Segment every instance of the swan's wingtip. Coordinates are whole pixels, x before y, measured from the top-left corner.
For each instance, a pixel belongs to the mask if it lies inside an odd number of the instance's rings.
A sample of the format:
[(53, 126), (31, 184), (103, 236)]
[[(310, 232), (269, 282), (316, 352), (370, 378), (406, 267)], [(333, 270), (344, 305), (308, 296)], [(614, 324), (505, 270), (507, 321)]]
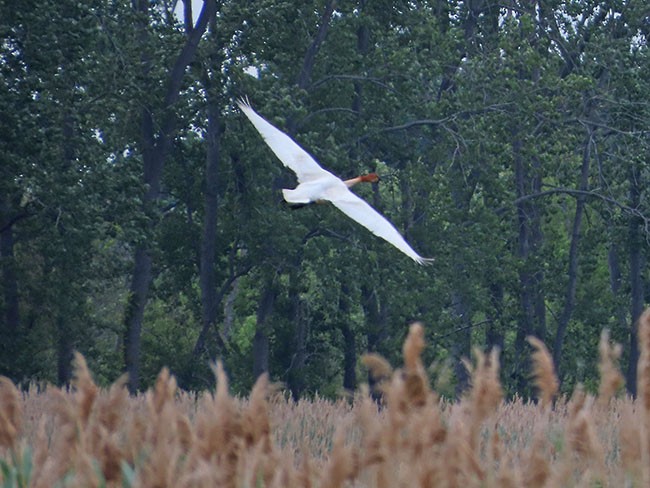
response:
[(419, 259), (415, 260), (419, 263), (418, 264), (425, 266), (429, 266), (433, 264), (435, 260), (434, 258), (427, 258), (419, 257)]
[(236, 103), (240, 109), (250, 109), (251, 105), (249, 100), (247, 96), (240, 96), (236, 101)]

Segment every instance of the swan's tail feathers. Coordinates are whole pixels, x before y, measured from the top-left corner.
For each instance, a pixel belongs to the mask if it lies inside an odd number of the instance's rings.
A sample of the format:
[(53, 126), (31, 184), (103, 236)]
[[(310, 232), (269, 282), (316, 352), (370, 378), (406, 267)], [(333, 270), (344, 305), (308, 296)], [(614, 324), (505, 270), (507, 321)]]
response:
[(294, 204), (307, 204), (312, 201), (307, 197), (304, 194), (299, 187), (293, 190), (289, 189), (283, 189), (282, 191), (284, 199), (289, 203)]

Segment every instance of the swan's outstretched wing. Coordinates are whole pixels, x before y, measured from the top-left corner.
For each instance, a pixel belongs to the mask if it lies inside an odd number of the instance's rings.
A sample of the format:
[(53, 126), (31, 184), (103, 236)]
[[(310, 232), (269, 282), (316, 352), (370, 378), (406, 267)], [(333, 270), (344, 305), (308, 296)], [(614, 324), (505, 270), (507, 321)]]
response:
[(345, 188), (337, 188), (327, 195), (326, 199), (348, 216), (377, 236), (382, 238), (394, 246), (419, 264), (423, 265), (432, 263), (433, 259), (423, 257), (413, 250), (394, 226), (384, 217), (366, 202), (350, 191)]
[(237, 105), (252, 123), (272, 150), (283, 164), (295, 172), (301, 185), (294, 190), (284, 190), (285, 199), (290, 202), (306, 202), (319, 199), (328, 200), (344, 213), (379, 237), (383, 238), (405, 254), (420, 264), (429, 264), (434, 260), (427, 258), (423, 258), (414, 251), (391, 223), (364, 201), (348, 190), (345, 183), (331, 173), (320, 167), (312, 157), (288, 136), (265, 120), (254, 111), (247, 100), (238, 100)]
[(299, 182), (301, 183), (323, 177), (327, 175), (336, 178), (334, 175), (320, 167), (312, 157), (287, 135), (268, 122), (253, 110), (247, 100), (241, 99), (237, 101), (237, 105), (252, 123), (267, 144), (282, 162), (286, 166), (296, 173)]

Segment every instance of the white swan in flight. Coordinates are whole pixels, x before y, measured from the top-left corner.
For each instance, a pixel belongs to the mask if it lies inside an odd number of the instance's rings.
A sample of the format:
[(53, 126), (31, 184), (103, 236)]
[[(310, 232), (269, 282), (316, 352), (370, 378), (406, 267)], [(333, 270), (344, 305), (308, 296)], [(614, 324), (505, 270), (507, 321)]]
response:
[(287, 202), (295, 204), (305, 204), (317, 201), (329, 201), (341, 211), (377, 236), (382, 238), (421, 265), (430, 264), (434, 259), (423, 257), (413, 250), (393, 225), (366, 202), (347, 189), (358, 182), (373, 182), (379, 180), (375, 173), (343, 181), (324, 169), (304, 150), (287, 135), (272, 125), (255, 112), (247, 100), (239, 99), (236, 104), (252, 123), (271, 149), (284, 165), (291, 169), (297, 176), (299, 184), (294, 190), (283, 189), (283, 196)]

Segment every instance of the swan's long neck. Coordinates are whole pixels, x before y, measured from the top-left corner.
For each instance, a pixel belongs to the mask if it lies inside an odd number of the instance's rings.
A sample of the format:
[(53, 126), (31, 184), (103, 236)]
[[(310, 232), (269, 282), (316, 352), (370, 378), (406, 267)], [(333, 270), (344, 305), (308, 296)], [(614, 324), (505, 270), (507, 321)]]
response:
[(362, 181), (361, 178), (361, 176), (357, 176), (357, 177), (350, 179), (344, 181), (345, 185), (349, 188), (357, 184)]
[(345, 185), (349, 188), (359, 183), (364, 182), (372, 183), (378, 181), (379, 177), (374, 173), (369, 173), (369, 174), (357, 176), (357, 177), (350, 179), (344, 181)]

